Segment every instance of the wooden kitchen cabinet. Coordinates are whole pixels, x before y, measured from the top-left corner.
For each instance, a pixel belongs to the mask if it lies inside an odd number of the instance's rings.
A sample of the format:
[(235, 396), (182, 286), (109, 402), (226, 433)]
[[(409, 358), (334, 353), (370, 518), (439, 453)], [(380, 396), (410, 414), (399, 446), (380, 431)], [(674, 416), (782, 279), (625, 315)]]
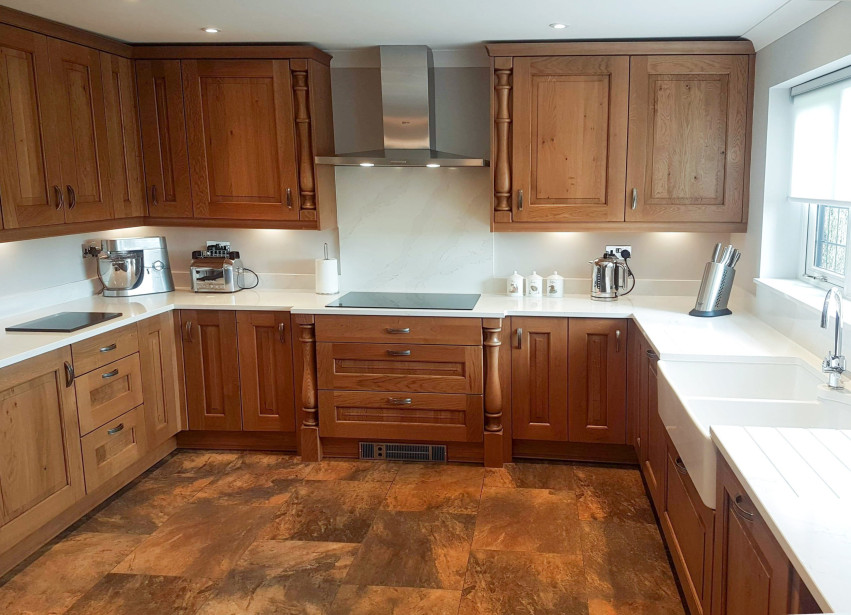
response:
[(296, 425), (293, 381), (292, 332), (289, 312), (239, 311), (237, 317), (240, 380), (242, 403), (242, 429), (248, 431), (296, 432)]
[(624, 187), (629, 89), (629, 56), (553, 56), (516, 58), (514, 62), (513, 89), (512, 219), (518, 222), (624, 221)]
[(141, 124), (141, 132), (148, 213), (151, 217), (164, 218), (191, 218), (193, 214), (184, 104), (183, 85), (179, 60), (136, 60), (136, 72)]
[(48, 42), (52, 84), (51, 95), (55, 102), (60, 164), (61, 187), (66, 197), (65, 221), (70, 223), (106, 220), (113, 217), (110, 187), (110, 166), (100, 54), (94, 49), (51, 38)]
[(512, 317), (511, 387), (512, 436), (516, 439), (554, 441), (568, 441), (568, 318)]
[(170, 312), (141, 320), (137, 323), (139, 352), (145, 408), (147, 447), (153, 449), (181, 430), (184, 404), (180, 383), (184, 366), (178, 352), (174, 315)]
[(181, 310), (181, 318), (188, 421), (189, 430), (202, 430), (237, 431), (242, 430), (239, 365), (236, 316), (234, 311), (194, 310)]
[(186, 109), (188, 144), (193, 187), (192, 198), (195, 217), (266, 220), (298, 220), (300, 209), (299, 181), (296, 151), (292, 80), (289, 61), (284, 60), (183, 60), (182, 71)]
[(146, 437), (144, 406), (139, 406), (122, 414), (81, 438), (80, 444), (82, 451), (87, 493), (91, 493), (115, 476), (143, 457), (149, 447)]
[(0, 370), (0, 497), (0, 554), (72, 505), (84, 495), (83, 473), (74, 389), (70, 378), (71, 356), (69, 348), (64, 347)]
[(644, 473), (647, 484), (658, 514), (664, 510), (665, 487), (667, 463), (667, 437), (666, 430), (658, 411), (658, 382), (657, 365), (658, 357), (653, 350), (648, 350), (646, 354), (648, 358), (647, 397), (647, 436), (646, 459), (644, 463)]
[(627, 185), (631, 205), (626, 209), (626, 220), (640, 222), (722, 222), (739, 223), (744, 221), (749, 150), (749, 57), (742, 55), (668, 55), (632, 57), (630, 65), (630, 113)]
[(107, 53), (101, 52), (100, 56), (106, 116), (107, 139), (109, 151), (110, 169), (110, 191), (115, 218), (140, 217), (147, 214), (144, 185), (137, 96), (134, 66), (132, 60)]
[(54, 97), (51, 93), (50, 66), (47, 37), (38, 34), (0, 24), (0, 124), (6, 128), (0, 132), (0, 198), (2, 202), (2, 226), (8, 229), (61, 224), (65, 221), (64, 191), (61, 186), (59, 144), (59, 127), (55, 115)]
[(569, 325), (568, 347), (568, 435), (571, 442), (626, 444), (627, 408), (627, 319), (606, 319), (572, 318)]

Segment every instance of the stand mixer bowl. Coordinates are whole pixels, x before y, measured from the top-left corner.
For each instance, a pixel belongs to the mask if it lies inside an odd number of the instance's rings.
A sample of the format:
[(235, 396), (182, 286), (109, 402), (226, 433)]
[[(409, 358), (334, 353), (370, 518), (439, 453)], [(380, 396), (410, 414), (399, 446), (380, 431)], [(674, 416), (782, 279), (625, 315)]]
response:
[(141, 282), (143, 271), (143, 255), (141, 251), (130, 251), (126, 252), (119, 252), (101, 253), (98, 257), (98, 275), (106, 290), (128, 290), (133, 288)]

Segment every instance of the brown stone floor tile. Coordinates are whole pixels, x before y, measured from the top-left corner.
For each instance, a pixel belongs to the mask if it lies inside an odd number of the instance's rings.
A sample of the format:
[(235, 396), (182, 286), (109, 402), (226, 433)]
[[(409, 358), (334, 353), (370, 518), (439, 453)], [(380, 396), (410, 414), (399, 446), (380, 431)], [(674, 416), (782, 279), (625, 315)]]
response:
[(352, 585), (372, 585), (461, 590), (475, 524), (475, 516), (429, 511), (412, 512), (380, 511), (363, 543), (345, 582)]
[(311, 464), (311, 469), (305, 480), (339, 480), (373, 482), (393, 482), (401, 464), (391, 462), (356, 460), (328, 460)]
[(661, 603), (643, 602), (639, 601), (635, 602), (612, 602), (599, 599), (593, 599), (589, 601), (589, 615), (686, 615), (684, 608), (680, 602), (670, 602)]
[(585, 587), (585, 580), (581, 556), (563, 554), (473, 550), (471, 554), (458, 615), (588, 615)]
[(655, 524), (655, 518), (645, 491), (639, 470), (633, 468), (604, 466), (576, 465), (574, 469), (579, 516), (581, 520), (619, 520), (634, 521)]
[(493, 468), (487, 469), (484, 482), (484, 487), (521, 488), (545, 489), (554, 490), (574, 490), (573, 466), (565, 463), (509, 463), (500, 468)]
[(261, 534), (261, 538), (273, 540), (313, 540), (327, 542), (338, 542), (357, 543), (364, 539), (387, 492), (389, 484), (345, 481), (308, 481), (294, 487), (290, 498), (277, 515), (274, 520)]
[(231, 464), (239, 458), (242, 453), (236, 452), (184, 451), (178, 451), (159, 465), (147, 475), (147, 478), (159, 479), (172, 478), (214, 478), (223, 474)]
[(340, 589), (328, 615), (457, 615), (461, 591), (415, 588), (343, 585)]
[(48, 548), (25, 568), (7, 580), (0, 588), (0, 612), (4, 615), (38, 615), (63, 613), (120, 562), (144, 540), (144, 536), (134, 535), (97, 533), (76, 533), (67, 535), (61, 540)]
[(120, 574), (108, 574), (71, 607), (66, 615), (192, 615), (209, 597), (215, 582), (205, 579), (187, 579), (179, 577)]
[(473, 549), (579, 554), (581, 550), (580, 535), (575, 497), (572, 492), (533, 489), (499, 488), (485, 488), (483, 494), (477, 521)]
[(195, 501), (210, 500), (217, 504), (242, 504), (280, 507), (290, 496), (291, 489), (303, 479), (311, 469), (310, 464), (304, 463), (289, 455), (246, 453), (228, 467), (227, 473), (215, 480), (195, 497)]
[(633, 522), (581, 521), (583, 551), (589, 597), (619, 603), (644, 602), (662, 604), (679, 604), (680, 598), (659, 532), (655, 525)]
[(84, 518), (77, 531), (137, 534), (151, 534), (175, 513), (213, 479), (207, 478), (202, 479), (160, 480), (143, 479), (135, 482), (112, 498), (99, 508)]
[(205, 501), (186, 505), (150, 536), (113, 571), (119, 573), (176, 576), (192, 578), (221, 578), (229, 571), (242, 554), (255, 539), (259, 531), (270, 522), (274, 514), (274, 509), (270, 507), (225, 505), (221, 506)]
[(285, 541), (258, 541), (252, 545), (218, 587), (213, 596), (199, 611), (198, 615), (275, 615), (283, 613), (325, 613), (330, 606), (358, 548), (355, 544)]
[(383, 508), (388, 510), (405, 511), (415, 511), (430, 510), (463, 514), (475, 514), (478, 509), (485, 468), (467, 465), (450, 465), (406, 464), (401, 467), (394, 482), (389, 491)]

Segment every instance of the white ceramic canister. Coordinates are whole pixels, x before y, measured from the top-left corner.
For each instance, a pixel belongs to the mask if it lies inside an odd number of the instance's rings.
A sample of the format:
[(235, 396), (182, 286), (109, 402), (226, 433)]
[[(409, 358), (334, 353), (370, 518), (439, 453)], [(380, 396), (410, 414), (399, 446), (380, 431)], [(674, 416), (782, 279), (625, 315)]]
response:
[(551, 275), (546, 278), (545, 285), (545, 296), (549, 297), (560, 298), (564, 296), (564, 278), (555, 271)]
[(507, 279), (507, 295), (513, 297), (522, 297), (524, 288), (524, 278), (515, 270), (513, 274)]
[(543, 279), (534, 270), (531, 275), (526, 278), (526, 296), (533, 297), (542, 297), (542, 289)]

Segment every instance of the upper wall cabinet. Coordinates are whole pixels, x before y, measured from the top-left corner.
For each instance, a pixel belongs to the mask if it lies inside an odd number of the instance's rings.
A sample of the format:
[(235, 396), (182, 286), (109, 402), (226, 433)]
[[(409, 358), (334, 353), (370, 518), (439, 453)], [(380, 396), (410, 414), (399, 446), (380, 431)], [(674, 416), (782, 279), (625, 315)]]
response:
[(679, 42), (494, 44), (487, 47), (492, 59), (492, 103), (493, 231), (598, 230), (742, 231), (746, 230), (754, 49), (748, 41)]

